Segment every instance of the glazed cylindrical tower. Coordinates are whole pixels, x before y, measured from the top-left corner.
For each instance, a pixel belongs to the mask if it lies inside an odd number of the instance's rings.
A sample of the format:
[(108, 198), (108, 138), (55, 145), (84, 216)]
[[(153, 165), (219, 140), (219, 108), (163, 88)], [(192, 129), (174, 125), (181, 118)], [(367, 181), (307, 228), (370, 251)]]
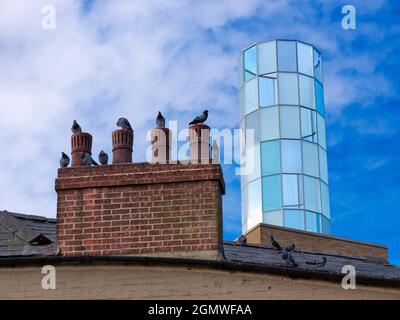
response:
[(330, 213), (325, 125), (325, 112), (321, 53), (311, 45), (299, 41), (283, 40), (274, 40), (253, 45), (242, 52), (239, 61), (240, 113), (241, 129), (250, 130), (253, 134), (246, 134), (242, 148), (242, 152), (251, 163), (252, 170), (241, 178), (242, 206), (242, 231), (246, 231), (259, 223), (264, 223), (319, 233), (330, 234)]

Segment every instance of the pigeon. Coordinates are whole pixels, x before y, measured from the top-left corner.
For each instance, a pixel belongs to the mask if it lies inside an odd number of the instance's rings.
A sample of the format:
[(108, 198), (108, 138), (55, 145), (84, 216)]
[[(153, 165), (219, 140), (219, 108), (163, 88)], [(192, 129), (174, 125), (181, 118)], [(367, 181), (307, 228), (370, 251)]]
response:
[(293, 244), (291, 245), (290, 245), (283, 249), (282, 254), (282, 258), (285, 259), (285, 260), (289, 258), (289, 257), (295, 249), (295, 245)]
[(286, 263), (290, 266), (294, 267), (298, 267), (298, 265), (293, 257), (291, 251), (286, 261)]
[(132, 132), (133, 132), (133, 130), (129, 122), (126, 118), (119, 118), (119, 119), (116, 124), (119, 127), (123, 129), (128, 130)]
[(90, 153), (85, 152), (81, 152), (81, 156), (82, 164), (86, 166), (90, 166), (93, 165), (97, 166), (98, 164), (98, 163), (94, 161), (90, 154)]
[(156, 122), (157, 128), (165, 128), (165, 119), (162, 115), (160, 111), (159, 110), (158, 115), (156, 119)]
[(200, 115), (195, 117), (194, 120), (189, 123), (189, 125), (203, 123), (207, 120), (208, 116), (208, 110), (206, 110)]
[(108, 160), (109, 160), (108, 154), (103, 151), (102, 150), (99, 154), (98, 158), (101, 165), (106, 165), (108, 164)]
[(61, 154), (62, 156), (60, 160), (60, 166), (61, 168), (65, 168), (69, 166), (70, 162), (70, 158), (63, 152)]
[(241, 235), (238, 239), (238, 243), (241, 245), (246, 245), (247, 243), (247, 238), (245, 236)]
[(295, 244), (292, 244), (288, 246), (284, 249), (289, 252), (296, 250), (295, 249)]
[(72, 133), (81, 133), (82, 131), (81, 127), (80, 126), (75, 119), (73, 122), (73, 124), (71, 128)]
[(274, 249), (279, 250), (280, 250), (281, 252), (282, 248), (279, 243), (275, 240), (273, 236), (271, 234), (270, 238), (271, 240), (271, 244)]
[(324, 267), (327, 261), (327, 259), (328, 258), (324, 257), (323, 256), (322, 261), (315, 260), (311, 261), (306, 261), (306, 264), (313, 265), (320, 267)]

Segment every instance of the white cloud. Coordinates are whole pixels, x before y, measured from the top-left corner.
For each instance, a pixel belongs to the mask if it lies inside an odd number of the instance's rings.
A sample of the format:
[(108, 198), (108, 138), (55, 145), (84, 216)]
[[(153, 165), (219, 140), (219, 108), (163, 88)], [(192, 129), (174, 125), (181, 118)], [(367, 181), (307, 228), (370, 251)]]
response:
[[(260, 0), (186, 1), (95, 1), (87, 12), (80, 1), (53, 0), (57, 15), (57, 29), (53, 31), (41, 29), (41, 9), (48, 1), (13, 0), (0, 2), (0, 164), (0, 209), (5, 209), (54, 216), (56, 211), (54, 185), (60, 151), (69, 151), (69, 128), (73, 119), (77, 119), (86, 130), (94, 135), (94, 153), (103, 149), (110, 152), (110, 136), (118, 117), (127, 116), (135, 128), (135, 160), (143, 160), (148, 142), (144, 141), (146, 132), (153, 124), (156, 113), (159, 109), (185, 127), (188, 120), (206, 106), (211, 111), (209, 125), (220, 128), (236, 124), (238, 120), (236, 88), (236, 62), (240, 50), (255, 41), (282, 37), (297, 38), (313, 43), (330, 57), (325, 61), (326, 89), (328, 110), (333, 113), (350, 103), (374, 98), (372, 76), (376, 73), (374, 56), (349, 56), (342, 52), (339, 44), (347, 35), (333, 30), (341, 25), (319, 16), (314, 6), (305, 6), (300, 10), (288, 1), (268, 2)], [(358, 72), (357, 79), (348, 86), (349, 77), (340, 73), (347, 67)], [(377, 94), (384, 94), (390, 85), (385, 77), (378, 74), (382, 88), (378, 88)], [(250, 27), (234, 25), (245, 20)], [(364, 95), (363, 90), (369, 90), (369, 95)], [(259, 19), (257, 25), (250, 21)], [(324, 10), (333, 10), (331, 5)]]

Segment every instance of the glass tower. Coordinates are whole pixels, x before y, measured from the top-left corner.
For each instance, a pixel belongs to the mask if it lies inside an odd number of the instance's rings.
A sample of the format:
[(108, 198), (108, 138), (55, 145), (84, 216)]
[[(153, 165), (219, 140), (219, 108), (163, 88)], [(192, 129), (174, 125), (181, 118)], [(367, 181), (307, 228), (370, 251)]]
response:
[(254, 136), (246, 134), (242, 145), (242, 154), (246, 155), (247, 166), (251, 160), (252, 170), (241, 176), (242, 214), (242, 229), (243, 233), (259, 223), (265, 223), (319, 233), (330, 234), (330, 212), (325, 128), (325, 116), (321, 53), (311, 45), (299, 41), (275, 40), (255, 44), (241, 52), (239, 63), (240, 111), (240, 125), (243, 130), (253, 129)]

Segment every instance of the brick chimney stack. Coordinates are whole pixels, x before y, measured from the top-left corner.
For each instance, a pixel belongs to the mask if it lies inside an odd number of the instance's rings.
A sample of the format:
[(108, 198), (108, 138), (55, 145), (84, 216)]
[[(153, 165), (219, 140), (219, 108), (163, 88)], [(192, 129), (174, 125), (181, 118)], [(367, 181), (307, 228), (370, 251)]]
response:
[(134, 135), (132, 131), (124, 129), (120, 129), (113, 132), (112, 134), (112, 138), (113, 164), (128, 163), (132, 163), (132, 159), (133, 145)]
[(79, 132), (77, 133), (73, 133), (71, 137), (71, 158), (72, 156), (71, 166), (74, 167), (86, 165), (82, 163), (81, 154), (81, 152), (83, 152), (91, 154), (92, 146), (92, 137), (89, 133)]
[(57, 237), (61, 256), (88, 255), (135, 255), (181, 257), (205, 259), (219, 259), (222, 246), (222, 199), (225, 189), (222, 171), (219, 164), (166, 164), (133, 163), (104, 166), (65, 168), (59, 170), (55, 188), (57, 192)]
[(188, 131), (189, 129), (189, 137), (190, 159), (190, 163), (200, 163), (204, 164), (210, 162), (210, 129), (207, 125), (203, 124), (194, 124), (189, 126)]
[(171, 131), (167, 128), (155, 128), (151, 130), (151, 140), (152, 154), (152, 158), (151, 162), (155, 164), (160, 163), (168, 163), (170, 159), (171, 151), (170, 145), (171, 137)]

